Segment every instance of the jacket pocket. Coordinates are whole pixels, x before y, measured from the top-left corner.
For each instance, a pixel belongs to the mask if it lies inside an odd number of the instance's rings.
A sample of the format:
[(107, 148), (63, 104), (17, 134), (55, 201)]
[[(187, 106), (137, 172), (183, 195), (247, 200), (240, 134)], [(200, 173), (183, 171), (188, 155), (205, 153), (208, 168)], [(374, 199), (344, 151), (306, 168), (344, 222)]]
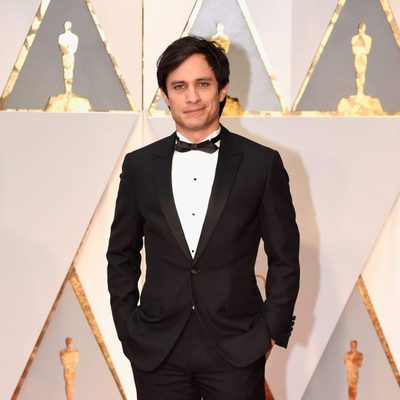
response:
[(159, 299), (155, 298), (149, 298), (145, 297), (140, 299), (140, 307), (144, 314), (149, 317), (159, 317), (162, 313), (162, 307), (160, 302)]
[(234, 298), (230, 299), (226, 302), (225, 313), (227, 317), (236, 316), (247, 315), (258, 314), (262, 312), (263, 302), (260, 293), (256, 293), (256, 294), (249, 296), (238, 298)]

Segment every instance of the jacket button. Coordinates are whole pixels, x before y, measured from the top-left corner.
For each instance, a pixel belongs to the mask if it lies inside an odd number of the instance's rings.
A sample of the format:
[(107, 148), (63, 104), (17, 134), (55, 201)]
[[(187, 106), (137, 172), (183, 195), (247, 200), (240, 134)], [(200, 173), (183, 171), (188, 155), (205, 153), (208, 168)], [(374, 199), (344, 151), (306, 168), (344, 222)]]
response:
[(196, 274), (200, 272), (200, 270), (198, 268), (194, 267), (193, 268), (192, 267), (190, 271), (192, 274)]

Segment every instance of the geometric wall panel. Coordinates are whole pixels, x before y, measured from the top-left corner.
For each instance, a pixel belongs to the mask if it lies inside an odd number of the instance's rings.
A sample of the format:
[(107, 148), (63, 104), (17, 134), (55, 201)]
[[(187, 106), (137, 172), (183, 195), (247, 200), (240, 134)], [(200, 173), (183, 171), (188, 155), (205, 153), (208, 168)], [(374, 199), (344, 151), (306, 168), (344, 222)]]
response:
[(391, 113), (400, 112), (400, 76), (398, 72), (400, 68), (400, 34), (389, 6), (386, 0), (340, 0), (339, 4), (326, 32), (306, 78), (301, 88), (293, 107), (293, 111), (315, 111), (328, 112), (335, 111), (341, 98), (355, 95), (356, 91), (354, 56), (351, 41), (354, 36), (358, 34), (358, 26), (360, 22), (366, 23), (366, 34), (372, 38), (372, 45), (367, 58), (367, 63), (365, 85), (365, 94), (380, 100), (384, 111)]
[(131, 98), (122, 79), (121, 74), (109, 50), (104, 34), (101, 29), (89, 1), (81, 0), (54, 0), (49, 3), (45, 2), (40, 7), (2, 97), (1, 109), (24, 109), (43, 110), (50, 96), (55, 96), (65, 91), (64, 84), (64, 73), (58, 39), (65, 30), (64, 26), (66, 21), (70, 21), (72, 25), (72, 33), (78, 36), (79, 40), (74, 63), (72, 92), (78, 95), (89, 99), (93, 110), (98, 111), (123, 110), (132, 111), (133, 105)]
[(369, 310), (376, 329), (391, 363), (393, 371), (397, 378), (398, 383), (400, 386), (400, 376), (399, 372), (400, 362), (400, 325), (398, 315), (397, 308), (400, 303), (400, 194), (396, 200), (364, 268), (362, 272), (363, 281), (367, 292), (368, 292)]
[(107, 250), (110, 230), (114, 215), (116, 197), (120, 180), (120, 174), (123, 159), (126, 153), (143, 146), (140, 140), (141, 123), (139, 119), (127, 141), (115, 166), (110, 179), (107, 185), (76, 256), (74, 262), (76, 273), (85, 292), (85, 296), (102, 337), (102, 341), (106, 347), (115, 370), (127, 399), (135, 399), (135, 387), (130, 363), (123, 353), (120, 341), (117, 336), (111, 312), (109, 292), (107, 286), (107, 261), (105, 255)]
[[(239, 0), (199, 0), (196, 4), (184, 30), (183, 36), (192, 35), (208, 38), (217, 34), (217, 25), (222, 22), (223, 28), (219, 35), (226, 35), (229, 39), (230, 45), (227, 55), (230, 62), (230, 76), (229, 95), (238, 99), (241, 107), (247, 116), (253, 113), (270, 113), (274, 111), (282, 111), (285, 107), (277, 83), (267, 62), (247, 9), (243, 1)], [(158, 91), (151, 108), (153, 114), (158, 110), (167, 111), (167, 107), (162, 100)]]
[(73, 347), (79, 351), (79, 361), (76, 368), (75, 389), (75, 399), (117, 400), (122, 398), (117, 386), (90, 328), (70, 284), (66, 283), (63, 292), (36, 354), (25, 378), (18, 396), (18, 400), (47, 399), (60, 399), (65, 398), (65, 391), (63, 369), (60, 359), (59, 352), (65, 348), (65, 338), (70, 336), (73, 340)]
[(1, 353), (7, 362), (0, 362), (0, 374), (2, 382), (0, 386), (0, 398), (9, 398), (19, 379), (80, 244), (105, 188), (121, 151), (136, 121), (136, 115), (132, 113), (119, 115), (94, 113), (82, 114), (31, 113), (1, 112), (0, 117), (0, 189), (1, 193), (0, 208), (0, 267), (7, 272), (0, 281), (0, 303), (2, 320), (8, 322), (2, 325), (1, 331), (5, 338), (13, 338), (15, 346), (4, 346)]
[(335, 400), (347, 398), (347, 371), (343, 359), (344, 353), (350, 349), (350, 340), (358, 340), (358, 349), (363, 355), (363, 361), (360, 369), (357, 396), (361, 399), (378, 399), (393, 400), (400, 397), (400, 389), (392, 372), (391, 368), (381, 344), (369, 317), (356, 284), (353, 290), (348, 302), (328, 343), (303, 396), (302, 400)]
[[(400, 168), (398, 153), (400, 143), (397, 118), (289, 118), (251, 118), (236, 119), (228, 118), (223, 122), (228, 128), (260, 143), (279, 150), (290, 178), (290, 184), (300, 232), (300, 255), (301, 277), (300, 291), (295, 311), (297, 317), (295, 327), (287, 349), (274, 348), (267, 363), (267, 380), (275, 397), (279, 399), (298, 399), (304, 392), (359, 276), (400, 188), (397, 172)], [(265, 257), (260, 257), (256, 263), (256, 274), (265, 275), (266, 268)]]

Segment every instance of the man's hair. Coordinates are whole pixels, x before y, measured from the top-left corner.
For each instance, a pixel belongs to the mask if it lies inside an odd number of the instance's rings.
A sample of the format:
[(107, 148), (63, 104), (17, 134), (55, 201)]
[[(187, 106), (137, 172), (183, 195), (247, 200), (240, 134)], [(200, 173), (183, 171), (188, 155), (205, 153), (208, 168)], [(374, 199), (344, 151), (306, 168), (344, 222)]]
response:
[[(229, 83), (229, 62), (223, 49), (213, 42), (203, 38), (194, 36), (187, 36), (176, 40), (166, 48), (157, 61), (157, 78), (159, 86), (168, 97), (166, 83), (168, 75), (182, 64), (186, 59), (195, 54), (202, 54), (206, 57), (207, 62), (213, 71), (218, 83), (218, 92)], [(226, 101), (226, 96), (220, 104), (219, 114), (221, 115)]]

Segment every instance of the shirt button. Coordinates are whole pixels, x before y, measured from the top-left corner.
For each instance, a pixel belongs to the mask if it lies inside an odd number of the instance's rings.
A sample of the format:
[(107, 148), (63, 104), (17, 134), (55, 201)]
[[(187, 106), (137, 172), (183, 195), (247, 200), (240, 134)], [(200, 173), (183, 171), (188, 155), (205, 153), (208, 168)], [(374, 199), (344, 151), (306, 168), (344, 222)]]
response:
[(200, 272), (200, 270), (198, 268), (194, 267), (192, 268), (191, 268), (190, 272), (195, 275), (196, 274)]

